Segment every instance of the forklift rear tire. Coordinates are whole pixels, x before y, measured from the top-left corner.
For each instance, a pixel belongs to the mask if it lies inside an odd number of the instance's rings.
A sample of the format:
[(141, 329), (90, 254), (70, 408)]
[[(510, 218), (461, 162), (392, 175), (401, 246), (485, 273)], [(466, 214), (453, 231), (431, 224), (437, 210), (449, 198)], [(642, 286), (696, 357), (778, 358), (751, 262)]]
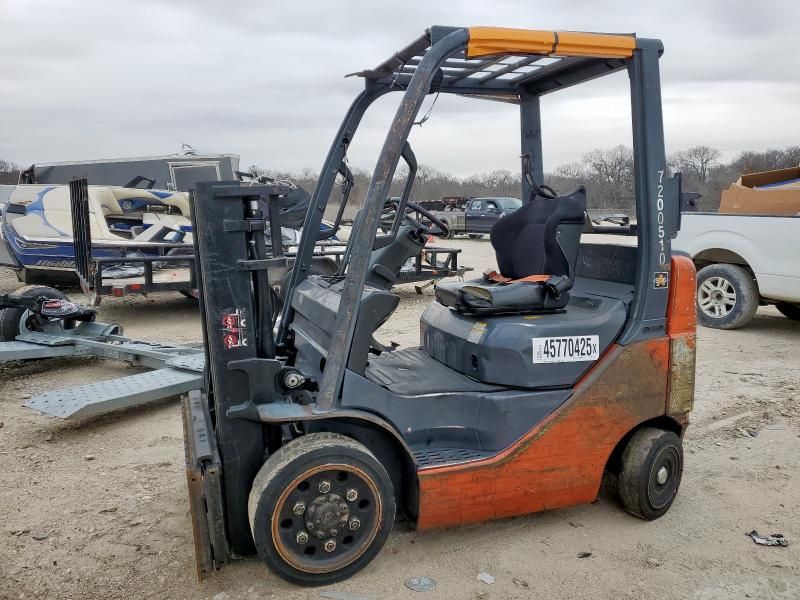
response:
[(377, 554), (387, 539), (395, 519), (395, 496), (390, 477), (382, 465), (365, 446), (347, 437), (332, 433), (314, 433), (293, 440), (274, 453), (259, 470), (250, 493), (248, 507), (251, 530), (259, 556), (274, 573), (292, 583), (308, 586), (327, 585), (346, 579), (367, 565)]
[[(15, 340), (20, 333), (20, 329), (21, 321), (26, 310), (22, 308), (5, 308), (0, 311), (0, 341), (4, 342)], [(34, 285), (28, 285), (15, 290), (13, 294), (25, 297), (33, 297), (44, 296), (51, 299), (57, 299), (64, 300), (68, 299), (64, 293), (56, 289), (44, 286)]]
[(622, 455), (622, 464), (618, 479), (618, 490), (624, 509), (630, 513), (646, 520), (654, 520), (665, 514), (669, 509), (678, 491), (683, 471), (683, 452), (681, 439), (673, 432), (650, 427), (645, 427), (635, 432), (628, 442)]

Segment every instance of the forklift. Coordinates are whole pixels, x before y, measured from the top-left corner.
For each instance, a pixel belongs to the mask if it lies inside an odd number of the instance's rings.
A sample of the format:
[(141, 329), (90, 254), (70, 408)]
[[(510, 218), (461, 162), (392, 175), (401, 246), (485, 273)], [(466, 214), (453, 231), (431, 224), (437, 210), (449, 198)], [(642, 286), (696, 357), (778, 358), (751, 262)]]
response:
[[(205, 387), (183, 399), (187, 473), (198, 576), (202, 579), (231, 560), (256, 553), (277, 576), (300, 585), (326, 585), (352, 576), (376, 557), (398, 517), (420, 530), (453, 527), (596, 501), (605, 474), (615, 484), (623, 509), (648, 521), (666, 514), (677, 494), (683, 470), (682, 439), (694, 401), (695, 345), (695, 269), (690, 258), (672, 252), (670, 245), (680, 226), (681, 176), (666, 173), (659, 72), (661, 41), (629, 35), (435, 26), (373, 69), (357, 73), (366, 84), (349, 109), (330, 148), (308, 210), (300, 244), (291, 272), (278, 248), (267, 258), (264, 230), (276, 224), (263, 212), (288, 192), (277, 185), (242, 187), (236, 182), (198, 183), (193, 214), (206, 358)], [(425, 98), (436, 93), (518, 104), (520, 117), (522, 208), (495, 223), (490, 236), (499, 267), (471, 281), (438, 283), (433, 300), (420, 317), (420, 346), (401, 349), (379, 343), (373, 335), (399, 305), (391, 287), (406, 259), (417, 254), (428, 235), (446, 235), (447, 225), (410, 199), (417, 162), (407, 139)], [(556, 191), (543, 183), (540, 97), (621, 70), (630, 76), (638, 244), (583, 243), (587, 189)], [(319, 226), (362, 116), (371, 104), (389, 92), (401, 95), (343, 259), (335, 274), (310, 273)], [(402, 159), (409, 171), (401, 197), (388, 201), (390, 185)], [(280, 315), (268, 288), (283, 277), (288, 283)]]

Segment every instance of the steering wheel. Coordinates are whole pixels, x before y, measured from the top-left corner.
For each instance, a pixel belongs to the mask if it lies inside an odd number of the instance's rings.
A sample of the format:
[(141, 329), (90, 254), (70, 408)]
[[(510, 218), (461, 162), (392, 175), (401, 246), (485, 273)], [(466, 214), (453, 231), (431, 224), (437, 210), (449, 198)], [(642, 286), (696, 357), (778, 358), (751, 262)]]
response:
[[(426, 209), (419, 205), (410, 201), (406, 202), (404, 220), (426, 235), (432, 235), (446, 237), (449, 231), (448, 225)], [(421, 215), (431, 223), (431, 225), (425, 224), (410, 216), (413, 211)], [(397, 200), (387, 204), (387, 207), (392, 206), (396, 211), (398, 203)]]

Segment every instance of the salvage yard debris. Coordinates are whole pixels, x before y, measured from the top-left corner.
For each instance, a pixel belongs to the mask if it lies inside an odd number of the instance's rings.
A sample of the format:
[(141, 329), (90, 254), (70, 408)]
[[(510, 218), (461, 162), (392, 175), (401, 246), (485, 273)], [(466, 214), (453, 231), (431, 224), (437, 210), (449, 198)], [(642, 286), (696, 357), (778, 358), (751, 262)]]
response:
[(432, 578), (422, 576), (424, 577), (416, 577), (410, 578), (405, 581), (405, 586), (413, 591), (421, 592), (428, 591), (433, 591), (436, 587), (436, 581)]
[(325, 598), (331, 600), (370, 600), (367, 597), (358, 595), (350, 594), (345, 592), (331, 591), (320, 592), (320, 597)]
[(756, 530), (753, 530), (746, 534), (753, 539), (753, 541), (757, 544), (765, 546), (778, 546), (785, 547), (790, 544), (783, 534), (775, 533), (768, 536), (760, 536)]

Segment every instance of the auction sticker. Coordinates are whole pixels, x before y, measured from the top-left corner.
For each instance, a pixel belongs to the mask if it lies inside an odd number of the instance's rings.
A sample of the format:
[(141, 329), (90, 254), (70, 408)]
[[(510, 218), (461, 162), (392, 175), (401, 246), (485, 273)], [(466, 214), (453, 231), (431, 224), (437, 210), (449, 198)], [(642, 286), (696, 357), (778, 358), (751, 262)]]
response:
[(599, 359), (599, 335), (586, 335), (582, 336), (552, 337), (532, 338), (534, 364), (589, 361), (593, 361)]

